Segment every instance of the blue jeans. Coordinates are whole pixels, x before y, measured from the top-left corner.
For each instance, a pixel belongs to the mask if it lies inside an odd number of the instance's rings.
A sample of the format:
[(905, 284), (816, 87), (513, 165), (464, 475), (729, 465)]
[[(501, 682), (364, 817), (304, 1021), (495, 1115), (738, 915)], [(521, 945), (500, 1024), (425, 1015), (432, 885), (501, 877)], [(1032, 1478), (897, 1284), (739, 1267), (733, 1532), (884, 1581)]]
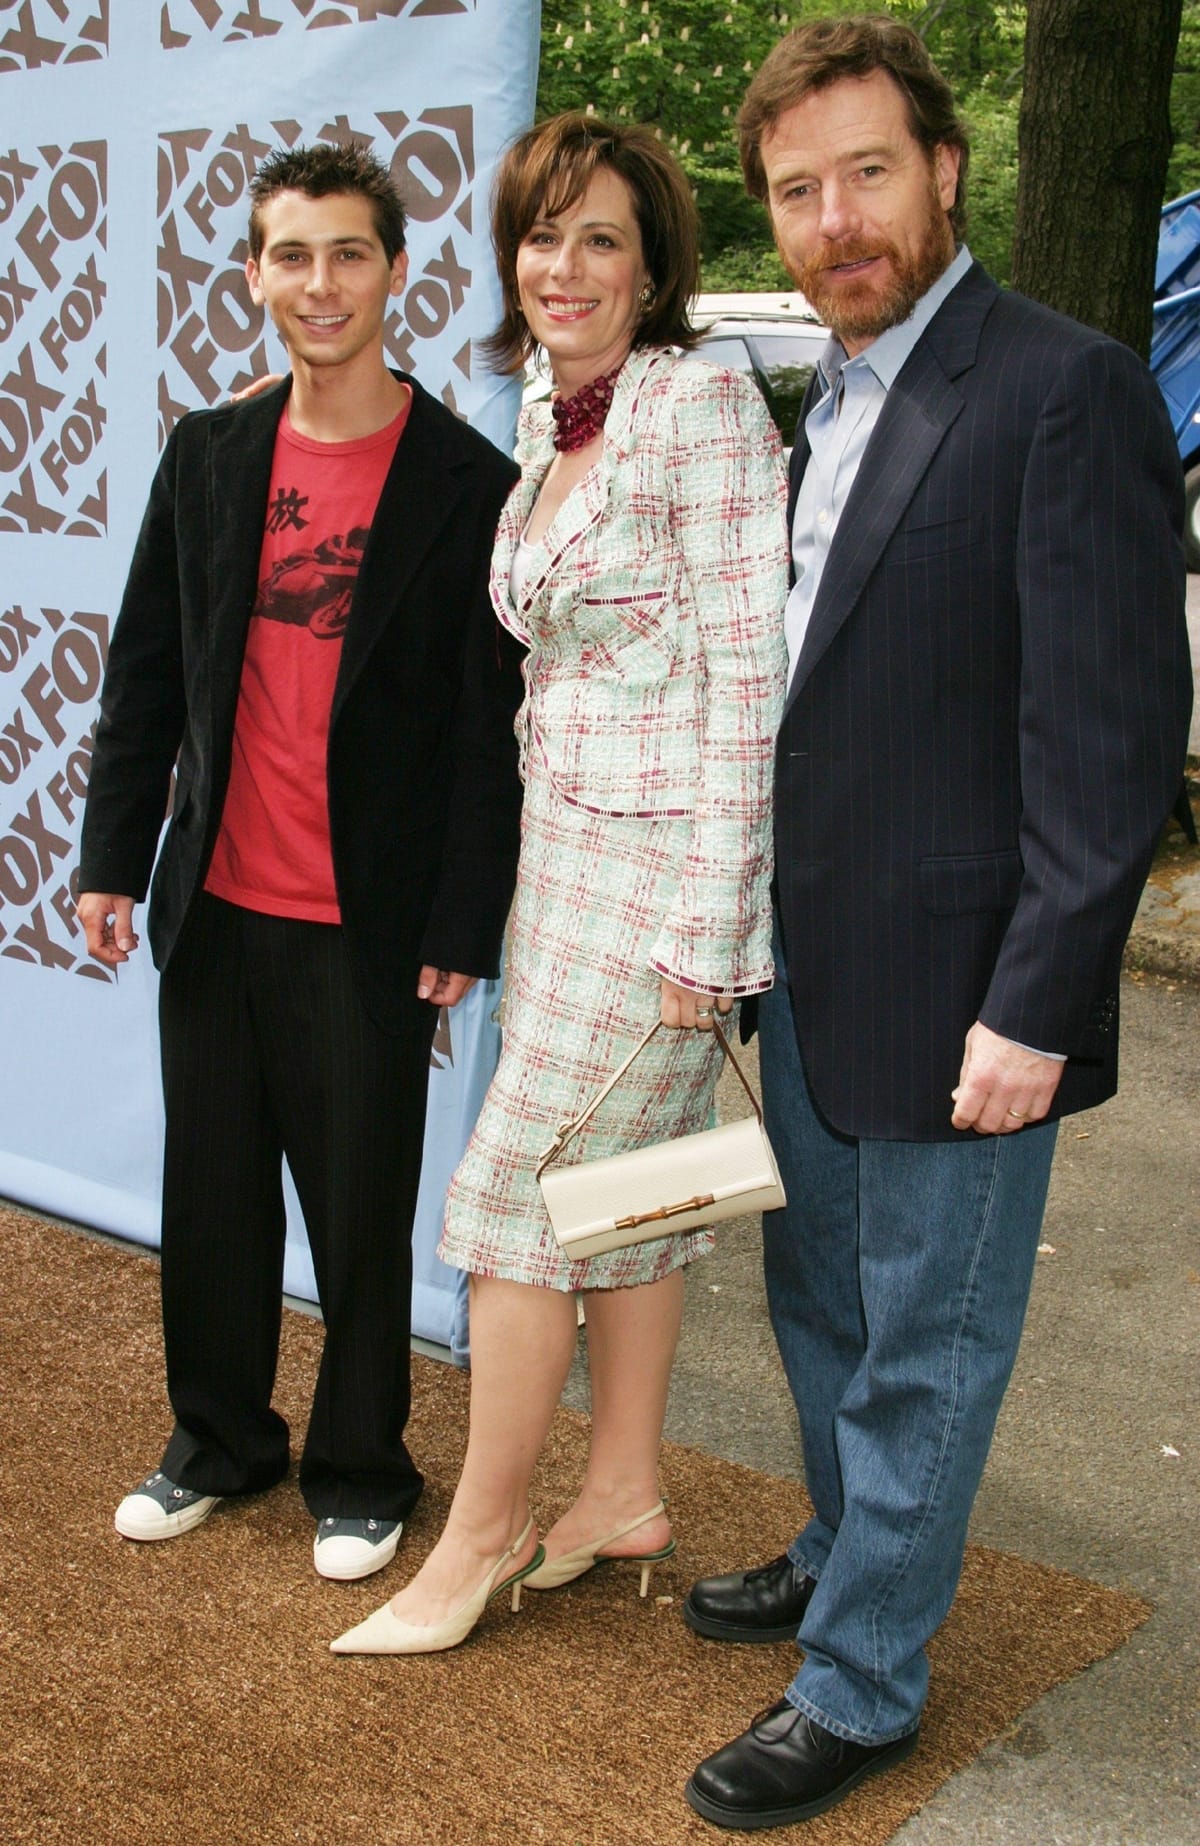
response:
[(788, 989), (782, 973), (760, 1008), (762, 1082), (767, 1125), (789, 1199), (785, 1209), (764, 1216), (764, 1270), (773, 1328), (800, 1419), (806, 1482), (816, 1512), (788, 1552), (817, 1582), (798, 1636), (806, 1658), (786, 1694), (792, 1704), (841, 1737), (868, 1744), (885, 1743), (916, 1728), (928, 1690), (926, 1643), (949, 1609), (959, 1579), (969, 1516), (1020, 1339), (1049, 1179), (1057, 1125), (1043, 1124), (1012, 1134), (937, 1144), (857, 1139), (834, 1132), (814, 1107), (793, 1030)]

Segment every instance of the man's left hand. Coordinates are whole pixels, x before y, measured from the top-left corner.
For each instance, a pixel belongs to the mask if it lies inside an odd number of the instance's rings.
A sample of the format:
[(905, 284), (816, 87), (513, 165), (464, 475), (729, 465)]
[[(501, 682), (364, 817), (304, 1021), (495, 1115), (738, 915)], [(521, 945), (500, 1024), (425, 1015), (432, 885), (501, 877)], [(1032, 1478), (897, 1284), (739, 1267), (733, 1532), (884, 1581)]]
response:
[(477, 977), (439, 969), (425, 964), (420, 971), (417, 990), (418, 996), (436, 1006), (454, 1007), (474, 984)]
[(952, 1126), (958, 1129), (972, 1128), (979, 1134), (1013, 1133), (1029, 1123), (1042, 1120), (1049, 1110), (1064, 1068), (1062, 1062), (1025, 1048), (993, 1032), (978, 1020), (967, 1033), (959, 1083), (953, 1093)]

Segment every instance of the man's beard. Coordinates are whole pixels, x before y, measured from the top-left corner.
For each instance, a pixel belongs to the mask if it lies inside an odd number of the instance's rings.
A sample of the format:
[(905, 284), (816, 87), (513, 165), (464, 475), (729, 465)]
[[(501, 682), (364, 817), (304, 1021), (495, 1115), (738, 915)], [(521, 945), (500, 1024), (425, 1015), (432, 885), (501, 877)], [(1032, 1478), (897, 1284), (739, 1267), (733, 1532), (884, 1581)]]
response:
[[(896, 245), (882, 236), (850, 238), (822, 245), (792, 275), (815, 312), (840, 340), (871, 341), (889, 328), (908, 319), (921, 298), (953, 260), (954, 244), (947, 216), (933, 192), (930, 215), (916, 249), (910, 254), (902, 253)], [(824, 276), (831, 267), (872, 258), (886, 258), (890, 273), (884, 284), (865, 278), (857, 284), (828, 287)]]

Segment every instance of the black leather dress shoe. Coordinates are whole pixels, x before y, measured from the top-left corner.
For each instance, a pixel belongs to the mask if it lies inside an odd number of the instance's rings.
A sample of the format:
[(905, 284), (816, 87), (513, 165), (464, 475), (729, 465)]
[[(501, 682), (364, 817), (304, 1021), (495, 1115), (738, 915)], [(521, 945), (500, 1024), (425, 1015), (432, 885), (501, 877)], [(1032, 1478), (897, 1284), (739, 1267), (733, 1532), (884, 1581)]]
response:
[(695, 1582), (683, 1605), (684, 1622), (697, 1633), (708, 1638), (745, 1643), (767, 1643), (794, 1640), (817, 1582), (785, 1554), (764, 1567)]
[(871, 1746), (840, 1739), (783, 1700), (756, 1718), (748, 1731), (700, 1763), (685, 1787), (686, 1800), (701, 1816), (718, 1825), (743, 1830), (781, 1826), (810, 1818), (835, 1805), (866, 1777), (890, 1767), (913, 1753), (919, 1734), (917, 1730), (889, 1743)]

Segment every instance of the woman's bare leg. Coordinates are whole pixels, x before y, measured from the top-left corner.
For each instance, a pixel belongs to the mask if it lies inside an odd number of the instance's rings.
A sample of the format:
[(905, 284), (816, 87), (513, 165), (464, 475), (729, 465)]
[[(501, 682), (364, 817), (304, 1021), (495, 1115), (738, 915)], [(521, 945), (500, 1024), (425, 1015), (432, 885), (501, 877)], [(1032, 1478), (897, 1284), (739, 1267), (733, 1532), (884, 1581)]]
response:
[[(468, 1449), (444, 1531), (414, 1579), (391, 1599), (392, 1613), (414, 1625), (431, 1625), (459, 1607), (478, 1586), (504, 1549), (515, 1541), (529, 1517), (528, 1486), (569, 1369), (576, 1342), (576, 1310), (574, 1296), (557, 1290), (487, 1277), (470, 1276), (471, 1397)], [(512, 1563), (514, 1571), (531, 1558), (537, 1542), (535, 1531)]]
[[(659, 1499), (658, 1464), (671, 1370), (683, 1313), (683, 1268), (678, 1268), (657, 1282), (627, 1288), (587, 1291), (585, 1302), (592, 1422), (590, 1456), (578, 1498), (547, 1535), (547, 1557), (554, 1557), (599, 1540), (624, 1523), (651, 1509)], [(670, 1539), (670, 1520), (662, 1513), (605, 1549), (611, 1556), (659, 1550)]]

